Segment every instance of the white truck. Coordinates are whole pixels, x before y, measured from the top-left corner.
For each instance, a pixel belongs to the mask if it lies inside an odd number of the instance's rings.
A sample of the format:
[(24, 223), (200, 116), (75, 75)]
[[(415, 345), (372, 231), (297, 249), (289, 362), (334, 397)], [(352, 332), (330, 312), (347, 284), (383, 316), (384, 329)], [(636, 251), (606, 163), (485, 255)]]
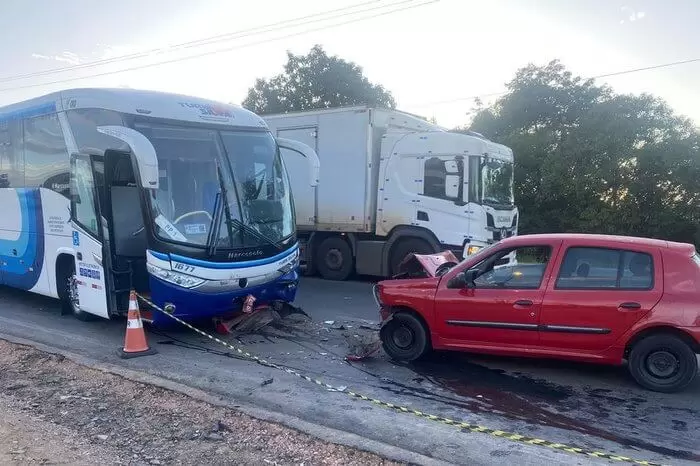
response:
[(513, 153), (508, 147), (489, 141), (477, 133), (466, 134), (448, 131), (417, 116), (398, 111), (365, 107), (338, 108), (262, 116), (275, 136), (302, 142), (315, 150), (320, 161), (318, 184), (310, 182), (309, 162), (296, 152), (284, 149), (281, 155), (290, 176), (301, 250), (301, 261), (308, 275), (318, 271), (325, 279), (346, 280), (352, 273), (387, 277), (395, 274), (401, 261), (412, 252), (426, 254), (451, 249), (460, 259), (502, 238), (517, 234), (518, 211), (513, 198)]

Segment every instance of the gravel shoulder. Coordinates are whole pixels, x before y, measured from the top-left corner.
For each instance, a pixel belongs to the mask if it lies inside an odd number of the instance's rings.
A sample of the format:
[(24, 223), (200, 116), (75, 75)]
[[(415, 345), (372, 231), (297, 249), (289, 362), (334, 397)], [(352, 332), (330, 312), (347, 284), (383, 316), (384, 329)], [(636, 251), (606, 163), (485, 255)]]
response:
[(221, 408), (158, 387), (136, 382), (79, 365), (59, 355), (45, 353), (33, 348), (0, 340), (0, 429), (0, 464), (16, 465), (33, 464), (134, 464), (171, 464), (370, 465), (389, 465), (398, 464), (360, 450), (325, 442), (295, 430), (271, 422), (258, 420), (232, 409)]

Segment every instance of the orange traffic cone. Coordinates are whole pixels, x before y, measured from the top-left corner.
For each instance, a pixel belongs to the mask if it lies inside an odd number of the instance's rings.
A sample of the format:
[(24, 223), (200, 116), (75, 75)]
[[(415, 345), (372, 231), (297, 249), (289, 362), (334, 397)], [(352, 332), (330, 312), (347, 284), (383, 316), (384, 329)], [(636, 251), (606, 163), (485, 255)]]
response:
[(148, 347), (142, 321), (140, 315), (136, 293), (132, 290), (130, 294), (127, 322), (124, 347), (118, 351), (119, 356), (125, 359), (154, 354), (158, 352), (154, 349)]

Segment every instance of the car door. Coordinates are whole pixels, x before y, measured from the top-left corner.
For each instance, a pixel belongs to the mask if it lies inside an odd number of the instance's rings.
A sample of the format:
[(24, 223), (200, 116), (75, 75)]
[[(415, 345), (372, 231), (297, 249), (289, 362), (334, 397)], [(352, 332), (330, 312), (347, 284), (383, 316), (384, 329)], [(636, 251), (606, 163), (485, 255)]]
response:
[(440, 336), (444, 338), (447, 346), (498, 346), (503, 347), (532, 346), (538, 344), (538, 320), (545, 289), (552, 270), (552, 263), (559, 246), (559, 241), (543, 242), (499, 248), (470, 269), (476, 271), (477, 276), (472, 285), (466, 284), (456, 274), (450, 280), (443, 279), (436, 294), (435, 309)]
[(103, 264), (102, 224), (97, 191), (96, 174), (104, 177), (104, 166), (102, 161), (98, 161), (96, 156), (92, 156), (74, 154), (71, 158), (71, 218), (73, 246), (76, 252), (75, 256), (76, 288), (80, 310), (106, 318), (109, 317), (105, 276)]
[(550, 281), (543, 303), (540, 321), (541, 345), (565, 351), (599, 353), (610, 347), (636, 322), (652, 309), (662, 297), (663, 279), (661, 257), (658, 249), (630, 243), (623, 248), (581, 243), (568, 243), (562, 251), (560, 265)]

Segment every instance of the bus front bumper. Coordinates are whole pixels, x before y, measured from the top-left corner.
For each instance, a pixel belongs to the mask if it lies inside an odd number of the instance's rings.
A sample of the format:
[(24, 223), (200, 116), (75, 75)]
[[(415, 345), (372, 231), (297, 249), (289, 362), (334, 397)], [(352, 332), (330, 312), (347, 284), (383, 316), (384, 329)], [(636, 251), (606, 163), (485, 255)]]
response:
[[(271, 281), (263, 284), (222, 292), (204, 292), (186, 288), (170, 283), (151, 275), (150, 280), (151, 299), (159, 308), (172, 310), (172, 315), (188, 322), (192, 322), (231, 317), (242, 311), (243, 304), (247, 296), (252, 295), (256, 300), (256, 305), (281, 301), (287, 303), (293, 302), (296, 295), (299, 279), (299, 272), (295, 269)], [(153, 316), (153, 324), (157, 326), (164, 326), (175, 321), (161, 312), (154, 311)]]

